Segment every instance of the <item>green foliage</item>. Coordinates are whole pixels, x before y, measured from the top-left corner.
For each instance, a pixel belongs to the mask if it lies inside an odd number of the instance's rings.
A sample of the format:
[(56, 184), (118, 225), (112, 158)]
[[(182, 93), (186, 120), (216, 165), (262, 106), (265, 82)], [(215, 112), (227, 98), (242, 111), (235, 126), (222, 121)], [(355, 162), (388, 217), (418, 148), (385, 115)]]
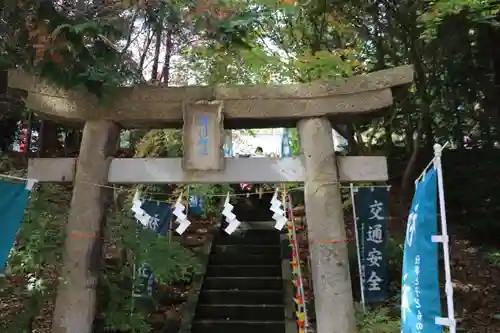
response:
[[(109, 303), (106, 313), (104, 330), (107, 332), (123, 332), (146, 333), (151, 332), (151, 327), (147, 322), (144, 314), (134, 310), (130, 302), (125, 302), (121, 303), (117, 301)], [(116, 293), (118, 300), (123, 300), (127, 298), (122, 296), (123, 291), (125, 290), (118, 288), (113, 288), (109, 291)], [(114, 296), (112, 300), (116, 300)]]
[(500, 12), (500, 5), (496, 2), (489, 0), (438, 0), (431, 3), (431, 7), (426, 10), (419, 18), (420, 22), (424, 25), (425, 30), (421, 37), (428, 38), (437, 38), (437, 31), (444, 22), (447, 19), (464, 14), (470, 19), (478, 23), (485, 23), (499, 26), (497, 17)]
[[(60, 4), (48, 1), (41, 2), (32, 0), (22, 1), (4, 0), (3, 7), (7, 8), (5, 17), (13, 32), (12, 37), (6, 37), (0, 62), (8, 64), (12, 67), (20, 66), (45, 78), (59, 86), (71, 89), (85, 88), (99, 97), (103, 97), (116, 87), (143, 81), (142, 73), (138, 71), (134, 62), (130, 60), (130, 53), (137, 50), (128, 50), (132, 38), (129, 34), (135, 32), (132, 26), (141, 21), (143, 26), (158, 33), (164, 33), (166, 27), (190, 38), (194, 35), (201, 37), (217, 48), (228, 50), (233, 47), (251, 49), (247, 41), (249, 32), (254, 31), (258, 22), (259, 12), (247, 10), (242, 4), (206, 1), (205, 5), (200, 1), (186, 0), (162, 2), (158, 5), (145, 2), (130, 1), (106, 2), (83, 8), (66, 3)], [(126, 47), (124, 51), (119, 48), (124, 40)], [(131, 16), (135, 22), (127, 21)]]
[(308, 81), (321, 80), (329, 80), (352, 76), (354, 72), (353, 69), (353, 65), (359, 65), (359, 61), (355, 59), (347, 60), (343, 54), (345, 52), (331, 52), (324, 50), (311, 54), (307, 53), (298, 57), (295, 66), (298, 70), (298, 75), (302, 78), (307, 78)]
[(22, 173), (18, 172), (17, 173), (14, 169), (14, 166), (12, 162), (7, 155), (0, 153), (0, 172), (4, 173), (8, 175), (12, 175), (16, 176), (17, 175), (22, 176)]
[(178, 157), (182, 156), (182, 130), (172, 130), (153, 130), (148, 132), (138, 143), (135, 148), (137, 158), (138, 157)]
[[(151, 130), (144, 135), (135, 146), (135, 156), (140, 157), (178, 157), (182, 156), (182, 130)], [(176, 185), (165, 185), (161, 186), (145, 185), (139, 185), (139, 189), (144, 193), (148, 193), (148, 196), (152, 198), (170, 203), (175, 202), (174, 194), (180, 195), (182, 188)]]
[(100, 97), (108, 90), (132, 81), (137, 81), (138, 77), (126, 59), (127, 55), (119, 51), (112, 41), (123, 37), (126, 31), (121, 26), (116, 18), (99, 18), (91, 17), (96, 13), (73, 13), (73, 15), (61, 11), (50, 1), (38, 3), (31, 1), (20, 3), (15, 1), (9, 4), (11, 14), (8, 18), (12, 27), (17, 31), (7, 42), (3, 62), (10, 63), (11, 67), (18, 65), (31, 72), (38, 74), (56, 85), (70, 89), (86, 89)]
[(140, 226), (131, 215), (129, 205), (124, 212), (114, 212), (108, 219), (108, 228), (113, 246), (127, 251), (125, 261), (118, 267), (107, 267), (103, 276), (103, 284), (105, 288), (106, 301), (102, 310), (103, 325), (106, 330), (142, 333), (149, 332), (150, 328), (147, 322), (147, 315), (149, 306), (138, 301), (132, 297), (132, 290), (135, 284), (141, 282), (134, 279), (135, 273), (134, 269), (143, 263), (147, 263), (154, 272), (158, 285), (181, 283), (189, 283), (192, 277), (200, 268), (200, 263), (195, 253), (183, 247), (169, 236), (160, 236), (155, 233)]
[(291, 149), (292, 156), (299, 156), (300, 154), (300, 145), (298, 132), (296, 128), (291, 128), (289, 131), (290, 147), (290, 151)]
[(399, 318), (395, 318), (390, 315), (390, 310), (385, 307), (378, 307), (370, 309), (363, 310), (361, 306), (357, 304), (356, 309), (356, 317), (359, 329), (361, 333), (399, 333), (401, 329), (400, 326), (400, 322)]
[[(30, 200), (21, 228), (18, 234), (18, 246), (13, 249), (9, 258), (8, 274), (22, 274), (27, 275), (39, 273), (47, 263), (55, 263), (60, 259), (61, 253), (61, 246), (63, 243), (63, 235), (61, 225), (61, 218), (65, 218), (67, 214), (67, 206), (63, 205), (61, 206), (45, 200), (44, 194), (48, 193), (53, 194), (53, 190), (44, 185), (35, 191), (34, 195)], [(67, 202), (67, 198), (62, 199)]]
[(184, 193), (192, 195), (204, 198), (205, 217), (215, 217), (219, 215), (221, 211), (221, 207), (227, 193), (233, 194), (234, 190), (229, 184), (194, 184), (187, 186), (183, 186)]
[(33, 322), (47, 302), (53, 301), (54, 295), (54, 288), (58, 281), (53, 278), (56, 265), (61, 259), (61, 252), (63, 241), (63, 226), (67, 216), (69, 198), (68, 194), (61, 186), (47, 185), (38, 185), (29, 202), (17, 238), (17, 246), (11, 251), (6, 272), (7, 277), (20, 281), (16, 283), (8, 283), (2, 290), (2, 294), (16, 295), (22, 302), (23, 310), (20, 316), (17, 312), (8, 323), (8, 327), (1, 329), (7, 333), (24, 333), (31, 332), (30, 328)]
[[(131, 207), (127, 207), (126, 212), (115, 212), (109, 215), (106, 236), (108, 248), (126, 249), (126, 254), (120, 264), (106, 265), (102, 271), (100, 291), (101, 296), (100, 313), (98, 317), (103, 322), (101, 328), (107, 331), (117, 331), (141, 333), (150, 332), (150, 326), (147, 321), (148, 308), (141, 304), (136, 304), (132, 298), (132, 290), (134, 283), (134, 264), (146, 262), (154, 271), (159, 284), (190, 283), (193, 274), (201, 268), (196, 253), (181, 246), (176, 240), (158, 235), (139, 226), (129, 212)], [(61, 261), (64, 238), (64, 227), (68, 213), (71, 194), (64, 186), (38, 185), (29, 202), (17, 239), (16, 246), (11, 253), (6, 271), (9, 280), (1, 279), (0, 296), (11, 299), (13, 295), (22, 301), (23, 312), (12, 313), (7, 326), (1, 328), (4, 333), (31, 333), (31, 325), (47, 303), (54, 300), (55, 289), (59, 281), (55, 278), (58, 266)]]
[(185, 69), (193, 72), (193, 79), (200, 84), (215, 84), (219, 83), (230, 84), (243, 84), (276, 83), (286, 80), (290, 77), (291, 69), (282, 61), (278, 55), (269, 54), (260, 48), (255, 48), (251, 50), (229, 50), (212, 47), (208, 48), (200, 47), (186, 52), (184, 58), (186, 61), (183, 65)]
[[(128, 249), (127, 262), (119, 271), (108, 271), (107, 277), (108, 293), (113, 296), (109, 300), (104, 311), (104, 327), (109, 330), (127, 330), (135, 332), (148, 332), (148, 327), (144, 315), (147, 311), (131, 299), (131, 287), (139, 281), (134, 281), (134, 266), (145, 262), (151, 267), (159, 284), (169, 284), (182, 282), (189, 283), (191, 278), (200, 268), (200, 264), (195, 254), (184, 248), (177, 242), (169, 237), (163, 237), (141, 227), (137, 224), (131, 214), (121, 212), (110, 217), (108, 225), (114, 233), (114, 239), (119, 240), (117, 246)], [(207, 216), (219, 212), (220, 198), (213, 195), (221, 195), (231, 190), (227, 184), (208, 185), (188, 185), (141, 186), (141, 190), (154, 199), (163, 200), (172, 203), (180, 193), (205, 197), (205, 208)], [(182, 157), (182, 130), (153, 130), (148, 132), (140, 139), (135, 148), (135, 155), (139, 157)], [(133, 313), (130, 317), (123, 314)], [(131, 212), (128, 207), (125, 212)]]
[(168, 237), (162, 236), (159, 237), (154, 233), (148, 230), (140, 230), (139, 243), (140, 241), (140, 252), (132, 255), (140, 262), (146, 262), (152, 269), (155, 273), (155, 276), (160, 284), (169, 284), (181, 282), (189, 282), (194, 273), (201, 269), (200, 265), (192, 251), (185, 248), (176, 241), (172, 240)]
[(389, 265), (391, 265), (395, 267), (402, 267), (402, 263), (404, 248), (404, 239), (401, 240), (397, 240), (392, 237), (389, 237), (387, 241), (386, 250), (386, 254), (388, 259)]
[[(93, 23), (86, 23), (80, 25), (70, 26), (72, 25), (58, 26), (59, 31), (54, 31), (58, 36), (63, 34), (65, 40), (75, 40), (71, 45), (65, 45), (63, 49), (47, 50), (49, 54), (45, 60), (35, 64), (34, 69), (36, 73), (60, 86), (71, 89), (85, 88), (99, 97), (103, 97), (117, 87), (122, 86), (131, 79), (134, 81), (134, 72), (127, 67), (127, 62), (124, 62), (121, 55), (100, 39), (99, 34), (94, 31), (102, 28)], [(51, 59), (50, 52), (57, 52), (62, 59), (56, 63)], [(92, 40), (90, 46), (87, 42), (83, 45), (83, 40)], [(135, 81), (139, 80), (136, 76)]]
[[(204, 198), (205, 204), (205, 215), (212, 216), (219, 212), (221, 198), (228, 193), (232, 193), (233, 191), (229, 184), (196, 184), (188, 185), (178, 184), (174, 186), (169, 185), (161, 186), (140, 186), (141, 190), (148, 193), (157, 200), (163, 200), (167, 202), (173, 203), (182, 192), (184, 196), (188, 195), (196, 195)], [(178, 157), (182, 156), (182, 130), (153, 130), (146, 133), (136, 146), (136, 157)]]
[(489, 262), (493, 265), (498, 266), (500, 267), (500, 251), (498, 250), (490, 250), (489, 252), (488, 250), (486, 257)]

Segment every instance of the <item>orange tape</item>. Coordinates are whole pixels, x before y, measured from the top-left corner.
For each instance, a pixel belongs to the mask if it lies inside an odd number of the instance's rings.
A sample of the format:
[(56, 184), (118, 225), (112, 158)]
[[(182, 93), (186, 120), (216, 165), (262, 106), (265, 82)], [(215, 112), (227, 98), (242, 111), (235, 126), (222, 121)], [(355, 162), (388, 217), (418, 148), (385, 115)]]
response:
[(315, 240), (311, 242), (314, 244), (330, 244), (343, 243), (347, 243), (353, 240), (351, 239), (335, 240), (331, 239), (333, 240)]

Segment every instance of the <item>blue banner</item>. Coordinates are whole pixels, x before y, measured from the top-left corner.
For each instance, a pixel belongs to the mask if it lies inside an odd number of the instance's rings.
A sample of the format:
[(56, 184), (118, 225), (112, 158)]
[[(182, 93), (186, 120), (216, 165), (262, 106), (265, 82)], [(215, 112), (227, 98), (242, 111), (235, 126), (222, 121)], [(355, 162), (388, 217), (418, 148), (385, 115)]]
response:
[(209, 120), (207, 116), (203, 115), (199, 117), (199, 137), (198, 144), (200, 148), (200, 155), (202, 156), (206, 156), (209, 154), (208, 151), (209, 138), (208, 135), (208, 128)]
[(232, 157), (233, 155), (233, 149), (232, 136), (232, 132), (231, 130), (227, 130), (225, 133), (224, 138), (224, 147), (223, 145), (224, 153), (224, 157)]
[[(170, 204), (163, 202), (149, 200), (142, 202), (141, 209), (150, 216), (149, 222), (146, 228), (150, 229), (163, 236), (165, 236), (169, 233), (172, 214), (172, 208)], [(133, 297), (147, 298), (152, 297), (156, 289), (156, 281), (152, 269), (145, 263), (141, 263), (136, 270), (136, 281), (134, 286)]]
[(204, 214), (204, 201), (202, 197), (194, 196), (189, 196), (188, 208), (189, 215), (200, 216)]
[(281, 157), (290, 157), (292, 156), (291, 145), (290, 133), (288, 132), (291, 131), (287, 128), (284, 128), (281, 140)]
[(167, 235), (170, 227), (170, 223), (172, 215), (172, 209), (171, 205), (165, 202), (161, 202), (157, 201), (147, 200), (142, 203), (141, 209), (151, 217), (149, 221), (149, 225), (147, 227), (152, 230), (163, 236)]
[(142, 298), (151, 298), (156, 290), (156, 282), (153, 271), (148, 265), (143, 263), (139, 265), (136, 269), (136, 280), (134, 284), (133, 297)]
[(362, 187), (356, 188), (354, 195), (356, 214), (360, 244), (360, 250), (362, 269), (361, 276), (363, 280), (363, 290), (366, 303), (372, 303), (381, 302), (387, 299), (387, 289), (388, 287), (386, 245), (388, 211), (387, 207), (389, 188), (385, 187)]
[(404, 250), (402, 279), (401, 314), (401, 333), (442, 333), (442, 327), (435, 324), (435, 318), (440, 316), (440, 293), (438, 281), (438, 250), (437, 243), (432, 242), (432, 236), (437, 234), (437, 180), (436, 171), (433, 167), (417, 185), (408, 219)]
[(29, 197), (30, 193), (30, 190), (26, 189), (26, 184), (22, 183), (13, 183), (2, 181), (0, 179), (0, 219), (1, 223), (0, 232), (0, 273), (3, 274), (8, 257), (15, 240), (16, 234), (20, 226)]

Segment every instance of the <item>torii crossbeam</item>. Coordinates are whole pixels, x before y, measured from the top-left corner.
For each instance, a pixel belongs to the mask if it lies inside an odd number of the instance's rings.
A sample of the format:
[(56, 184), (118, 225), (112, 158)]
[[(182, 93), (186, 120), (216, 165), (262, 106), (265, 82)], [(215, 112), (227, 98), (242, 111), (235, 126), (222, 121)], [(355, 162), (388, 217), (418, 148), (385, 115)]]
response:
[(413, 80), (413, 71), (411, 66), (404, 66), (359, 76), (331, 81), (284, 85), (227, 86), (207, 86), (163, 87), (144, 85), (120, 88), (104, 102), (99, 102), (94, 95), (83, 91), (65, 91), (24, 73), (19, 71), (9, 71), (9, 87), (28, 91), (26, 106), (46, 116), (63, 121), (83, 122), (93, 120), (108, 120), (118, 123), (124, 128), (180, 128), (183, 124), (183, 109), (186, 103), (203, 100), (210, 101), (222, 101), (224, 105), (224, 125), (225, 129), (279, 127), (294, 126), (298, 120), (309, 117), (327, 117), (337, 123), (349, 121), (354, 117), (373, 113), (392, 105), (392, 95), (391, 88), (407, 84)]

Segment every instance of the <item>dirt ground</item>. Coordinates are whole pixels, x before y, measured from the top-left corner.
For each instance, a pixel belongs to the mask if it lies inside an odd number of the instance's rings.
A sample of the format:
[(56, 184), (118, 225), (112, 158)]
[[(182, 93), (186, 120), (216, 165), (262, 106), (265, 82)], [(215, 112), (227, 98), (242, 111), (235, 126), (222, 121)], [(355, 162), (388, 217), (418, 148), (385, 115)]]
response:
[(455, 311), (457, 318), (457, 332), (480, 333), (500, 333), (500, 266), (493, 265), (487, 258), (487, 252), (479, 247), (472, 245), (471, 242), (457, 237), (452, 237), (451, 248), (452, 278), (454, 289)]

